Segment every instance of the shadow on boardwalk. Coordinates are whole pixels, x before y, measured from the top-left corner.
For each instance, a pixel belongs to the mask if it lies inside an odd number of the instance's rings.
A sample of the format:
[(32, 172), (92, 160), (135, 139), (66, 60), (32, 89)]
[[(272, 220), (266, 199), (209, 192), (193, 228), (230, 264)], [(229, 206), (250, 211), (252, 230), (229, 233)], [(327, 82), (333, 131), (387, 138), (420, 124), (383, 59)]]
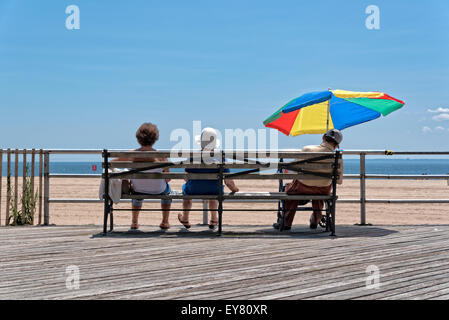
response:
[[(362, 238), (379, 237), (384, 237), (399, 231), (386, 228), (370, 226), (337, 226), (337, 236), (331, 237), (329, 232), (325, 232), (324, 229), (312, 230), (307, 227), (303, 226), (294, 227), (289, 231), (280, 232), (266, 225), (259, 226), (255, 225), (239, 226), (228, 226), (224, 225), (221, 238), (281, 238), (314, 239)], [(135, 232), (131, 232), (121, 228), (108, 233), (106, 237), (117, 238), (174, 238), (178, 237), (207, 238), (215, 239), (219, 238), (216, 231), (209, 230), (207, 226), (201, 225), (196, 225), (188, 230), (177, 226), (165, 231), (152, 227), (141, 227), (142, 231)], [(105, 237), (103, 233), (92, 234), (92, 238), (98, 238)]]

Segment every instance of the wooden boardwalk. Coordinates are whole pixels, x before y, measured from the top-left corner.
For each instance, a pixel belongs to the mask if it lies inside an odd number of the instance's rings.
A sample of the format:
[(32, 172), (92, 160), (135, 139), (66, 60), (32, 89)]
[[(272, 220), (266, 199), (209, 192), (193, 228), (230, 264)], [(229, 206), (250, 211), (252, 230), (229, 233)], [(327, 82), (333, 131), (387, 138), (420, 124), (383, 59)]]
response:
[[(193, 226), (191, 231), (181, 232), (177, 225), (165, 233), (157, 232), (157, 227), (143, 226), (144, 234), (128, 234), (125, 227), (117, 227), (118, 231), (106, 237), (101, 236), (101, 226), (0, 227), (0, 299), (368, 299), (449, 299), (449, 226), (337, 226), (338, 237), (332, 238), (325, 233), (309, 230), (305, 227), (294, 228), (292, 232), (282, 235), (266, 226), (249, 226), (237, 227), (224, 225), (224, 237), (218, 238), (203, 226)], [(76, 265), (80, 273), (80, 289), (66, 289), (66, 267)], [(367, 268), (373, 264), (380, 270), (380, 288), (366, 288)]]

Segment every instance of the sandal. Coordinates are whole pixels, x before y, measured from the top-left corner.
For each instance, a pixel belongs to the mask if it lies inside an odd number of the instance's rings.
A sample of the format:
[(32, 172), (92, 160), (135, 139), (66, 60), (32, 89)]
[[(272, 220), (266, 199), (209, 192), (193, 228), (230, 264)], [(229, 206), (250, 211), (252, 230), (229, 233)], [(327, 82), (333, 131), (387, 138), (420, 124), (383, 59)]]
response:
[(159, 225), (160, 229), (165, 230), (169, 229), (170, 227), (169, 223), (162, 223)]
[(189, 229), (191, 226), (188, 220), (187, 221), (183, 221), (182, 219), (183, 215), (182, 214), (178, 214), (178, 219), (181, 224), (187, 229)]
[(209, 225), (209, 229), (213, 229), (217, 226), (218, 222), (219, 221), (210, 220)]

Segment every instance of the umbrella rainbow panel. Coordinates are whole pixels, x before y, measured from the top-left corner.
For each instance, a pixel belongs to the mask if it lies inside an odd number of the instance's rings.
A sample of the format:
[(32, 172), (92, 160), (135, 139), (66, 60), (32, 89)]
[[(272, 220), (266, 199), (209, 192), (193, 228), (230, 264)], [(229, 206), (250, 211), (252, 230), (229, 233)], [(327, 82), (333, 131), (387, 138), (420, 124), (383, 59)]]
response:
[(381, 115), (385, 116), (403, 106), (405, 103), (384, 93), (378, 92), (356, 92), (340, 90), (334, 90), (332, 91), (325, 91), (316, 93), (303, 99), (304, 96), (293, 100), (288, 103), (280, 109), (263, 123), (268, 127), (275, 128), (287, 135), (315, 134), (327, 132), (327, 121), (329, 121), (328, 129), (336, 128), (340, 130), (365, 122), (376, 119)]

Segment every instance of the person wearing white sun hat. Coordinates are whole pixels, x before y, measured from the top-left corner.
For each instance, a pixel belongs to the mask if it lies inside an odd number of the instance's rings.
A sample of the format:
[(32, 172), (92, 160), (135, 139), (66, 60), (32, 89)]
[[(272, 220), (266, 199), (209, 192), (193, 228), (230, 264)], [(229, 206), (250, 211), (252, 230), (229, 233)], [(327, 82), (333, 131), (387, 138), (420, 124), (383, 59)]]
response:
[(203, 151), (211, 151), (215, 149), (220, 147), (221, 143), (221, 142), (217, 137), (217, 131), (213, 128), (207, 127), (202, 130), (202, 131), (200, 135), (196, 135), (195, 138), (195, 142), (200, 146)]
[[(217, 195), (220, 190), (220, 185), (218, 180), (187, 180), (183, 187), (183, 195)], [(220, 142), (217, 138), (217, 133), (215, 129), (207, 127), (203, 129), (201, 135), (195, 137), (195, 141), (200, 145), (202, 151), (211, 151), (220, 146)], [(183, 214), (178, 214), (178, 219), (187, 229), (191, 227), (189, 220), (189, 214), (192, 207), (192, 201), (189, 199), (183, 199)], [(209, 223), (209, 228), (213, 230), (218, 223), (217, 212), (218, 204), (217, 200), (209, 200), (208, 204), (211, 211), (211, 219)], [(218, 169), (184, 169), (188, 173), (218, 173)], [(236, 186), (233, 180), (228, 179), (224, 181), (226, 186), (233, 192), (238, 192), (239, 190)], [(229, 172), (229, 169), (224, 169), (224, 173)]]

